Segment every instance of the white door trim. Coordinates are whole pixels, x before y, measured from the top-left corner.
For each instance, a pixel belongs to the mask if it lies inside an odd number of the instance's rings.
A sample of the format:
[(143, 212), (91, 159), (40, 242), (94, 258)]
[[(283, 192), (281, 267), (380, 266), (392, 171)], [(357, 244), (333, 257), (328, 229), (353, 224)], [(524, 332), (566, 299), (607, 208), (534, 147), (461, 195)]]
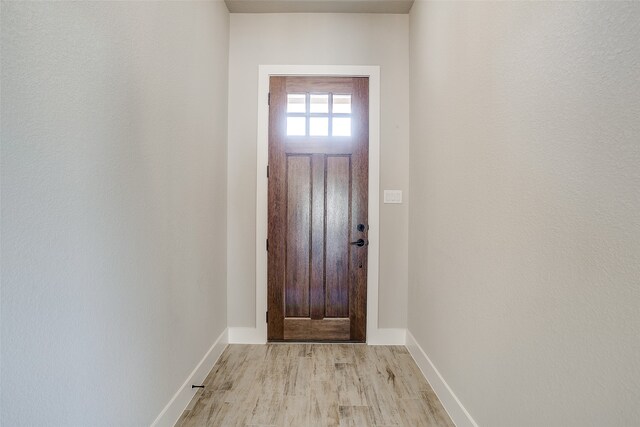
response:
[(367, 344), (404, 344), (404, 330), (379, 330), (378, 324), (379, 218), (380, 136), (380, 66), (286, 65), (259, 65), (257, 141), (256, 224), (256, 328), (230, 328), (229, 342), (262, 343), (267, 342), (267, 326), (265, 320), (265, 315), (267, 308), (267, 255), (265, 244), (267, 233), (267, 218), (268, 214), (267, 199), (268, 181), (266, 175), (266, 167), (268, 163), (268, 130), (269, 116), (268, 103), (269, 79), (272, 75), (360, 76), (369, 78), (369, 192), (368, 196), (369, 234), (367, 301)]

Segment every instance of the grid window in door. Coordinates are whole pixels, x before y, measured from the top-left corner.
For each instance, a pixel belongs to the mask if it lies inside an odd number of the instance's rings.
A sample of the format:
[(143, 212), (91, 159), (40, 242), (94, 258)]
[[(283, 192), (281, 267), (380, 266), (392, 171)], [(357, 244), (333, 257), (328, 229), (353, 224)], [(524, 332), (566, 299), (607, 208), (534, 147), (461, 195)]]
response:
[(287, 137), (348, 137), (352, 136), (351, 94), (317, 93), (288, 93), (287, 98), (287, 119), (286, 133)]

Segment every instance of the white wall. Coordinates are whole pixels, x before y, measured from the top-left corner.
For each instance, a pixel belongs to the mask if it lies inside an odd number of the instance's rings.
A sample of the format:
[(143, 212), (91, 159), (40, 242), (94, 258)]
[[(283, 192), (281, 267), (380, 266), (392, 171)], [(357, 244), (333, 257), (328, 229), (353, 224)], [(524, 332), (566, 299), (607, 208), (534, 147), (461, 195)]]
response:
[(411, 164), (409, 329), (479, 426), (628, 426), (640, 424), (640, 144), (640, 2), (417, 2), (411, 12)]
[[(231, 14), (229, 71), (228, 219), (228, 309), (230, 326), (243, 327), (255, 327), (255, 287), (256, 279), (255, 258), (257, 98), (258, 80), (258, 66), (262, 64), (297, 65), (380, 65), (381, 71), (381, 189), (402, 189), (407, 201), (408, 179), (409, 91), (408, 78), (408, 15), (325, 14)], [(379, 326), (385, 328), (404, 328), (406, 324), (408, 219), (408, 203), (400, 205), (380, 205), (380, 241)]]
[(228, 45), (228, 13), (222, 2), (2, 2), (2, 134), (2, 371), (1, 424), (8, 426), (149, 426), (226, 326), (226, 152)]

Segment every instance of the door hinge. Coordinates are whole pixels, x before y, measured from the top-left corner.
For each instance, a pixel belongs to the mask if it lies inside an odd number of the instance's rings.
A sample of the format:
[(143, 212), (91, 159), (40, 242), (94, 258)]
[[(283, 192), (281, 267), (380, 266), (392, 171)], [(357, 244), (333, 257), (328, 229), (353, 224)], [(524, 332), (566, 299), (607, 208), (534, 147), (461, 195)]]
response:
[(267, 169), (266, 167), (267, 171), (266, 175), (268, 179), (269, 177), (269, 165), (267, 165)]
[(268, 323), (268, 311), (266, 311), (266, 323)]
[(270, 91), (268, 94), (268, 104), (270, 107)]
[(269, 249), (268, 239), (266, 239), (266, 251), (270, 250)]

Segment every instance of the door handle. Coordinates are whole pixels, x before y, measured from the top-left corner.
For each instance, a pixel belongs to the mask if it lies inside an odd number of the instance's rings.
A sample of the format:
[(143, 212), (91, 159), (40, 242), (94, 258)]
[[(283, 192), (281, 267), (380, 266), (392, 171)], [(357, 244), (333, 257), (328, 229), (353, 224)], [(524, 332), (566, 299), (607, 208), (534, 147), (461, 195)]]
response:
[(368, 245), (368, 241), (366, 241), (363, 239), (358, 239), (357, 241), (351, 242), (350, 243), (351, 245), (355, 245), (359, 247), (361, 247), (367, 245)]

